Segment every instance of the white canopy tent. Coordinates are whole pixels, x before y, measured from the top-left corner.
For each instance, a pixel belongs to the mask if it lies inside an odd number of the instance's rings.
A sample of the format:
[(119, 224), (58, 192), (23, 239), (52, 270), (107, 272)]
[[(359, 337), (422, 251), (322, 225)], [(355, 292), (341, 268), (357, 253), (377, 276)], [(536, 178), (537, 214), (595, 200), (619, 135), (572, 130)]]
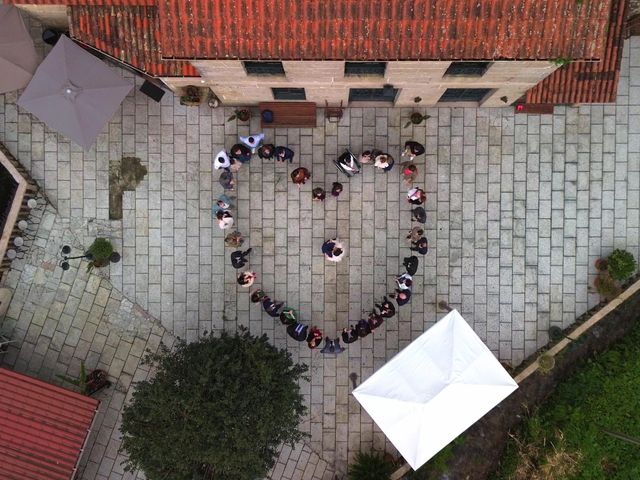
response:
[(518, 386), (458, 312), (453, 310), (399, 353), (352, 392), (354, 396), (394, 445), (413, 469), (417, 469), (515, 390)]

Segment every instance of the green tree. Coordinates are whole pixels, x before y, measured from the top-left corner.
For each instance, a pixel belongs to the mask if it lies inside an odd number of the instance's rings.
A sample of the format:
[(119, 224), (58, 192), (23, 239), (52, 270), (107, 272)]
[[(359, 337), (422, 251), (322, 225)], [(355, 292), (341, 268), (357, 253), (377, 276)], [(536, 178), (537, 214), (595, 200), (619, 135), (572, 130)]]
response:
[(224, 332), (219, 338), (207, 333), (199, 341), (188, 344), (180, 340), (172, 352), (163, 346), (159, 353), (147, 356), (144, 361), (158, 365), (154, 379), (138, 383), (131, 401), (124, 409), (121, 430), (123, 434), (122, 450), (128, 455), (126, 470), (141, 469), (149, 479), (192, 480), (198, 478), (211, 478), (229, 480), (246, 480), (263, 477), (273, 465), (278, 446), (282, 443), (294, 444), (305, 436), (297, 427), (306, 410), (297, 382), (307, 370), (307, 365), (294, 364), (289, 353), (270, 345), (266, 336), (254, 337), (244, 328), (239, 333), (231, 334)]

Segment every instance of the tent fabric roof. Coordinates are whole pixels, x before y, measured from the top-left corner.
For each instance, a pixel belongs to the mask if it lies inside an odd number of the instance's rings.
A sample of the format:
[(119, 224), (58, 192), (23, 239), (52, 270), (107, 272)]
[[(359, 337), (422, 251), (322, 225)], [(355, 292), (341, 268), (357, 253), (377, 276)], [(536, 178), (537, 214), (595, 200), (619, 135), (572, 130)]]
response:
[(417, 469), (515, 390), (517, 385), (490, 351), (456, 310), (446, 316), (399, 353), (352, 392), (362, 406), (388, 437), (412, 468)]
[(99, 403), (97, 400), (0, 367), (0, 452), (1, 478), (8, 480), (68, 480), (72, 478)]

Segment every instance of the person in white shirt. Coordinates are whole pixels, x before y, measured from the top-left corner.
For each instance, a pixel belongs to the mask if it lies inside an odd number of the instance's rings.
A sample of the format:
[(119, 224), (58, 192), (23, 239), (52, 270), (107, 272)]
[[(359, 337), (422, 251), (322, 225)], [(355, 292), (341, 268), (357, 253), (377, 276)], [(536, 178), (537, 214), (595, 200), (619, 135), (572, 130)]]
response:
[(225, 150), (222, 150), (215, 156), (213, 164), (215, 170), (222, 169), (227, 169), (231, 166), (231, 162), (227, 153)]
[(260, 133), (244, 137), (240, 136), (239, 138), (241, 142), (251, 149), (254, 154), (256, 153), (256, 149), (259, 147), (265, 136), (264, 133)]
[(404, 273), (396, 278), (396, 282), (400, 290), (406, 290), (411, 288), (412, 284), (412, 276), (407, 273)]
[(230, 212), (225, 210), (221, 210), (216, 213), (216, 217), (218, 224), (221, 229), (226, 229), (230, 228), (233, 224), (234, 220)]

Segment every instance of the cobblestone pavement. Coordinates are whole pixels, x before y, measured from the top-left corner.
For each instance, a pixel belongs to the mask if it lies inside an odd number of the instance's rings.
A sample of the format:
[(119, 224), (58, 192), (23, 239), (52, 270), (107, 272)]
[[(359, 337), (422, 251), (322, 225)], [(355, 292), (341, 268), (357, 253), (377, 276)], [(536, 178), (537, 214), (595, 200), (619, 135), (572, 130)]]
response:
[[(427, 233), (432, 249), (419, 266), (412, 302), (378, 333), (352, 345), (339, 358), (326, 358), (287, 338), (283, 328), (249, 302), (247, 293), (237, 286), (221, 230), (212, 222), (211, 203), (222, 191), (212, 167), (212, 154), (237, 142), (237, 136), (259, 131), (258, 117), (246, 125), (226, 121), (231, 109), (184, 108), (169, 94), (158, 105), (138, 92), (131, 93), (93, 150), (85, 153), (15, 106), (16, 95), (0, 96), (0, 138), (41, 184), (63, 218), (108, 227), (124, 258), (110, 273), (111, 284), (177, 336), (192, 340), (205, 330), (235, 329), (238, 324), (248, 325), (253, 333), (264, 333), (311, 367), (311, 381), (301, 385), (311, 412), (301, 428), (311, 434), (308, 450), (290, 457), (286, 448), (272, 478), (326, 477), (345, 472), (347, 460), (360, 450), (393, 448), (349, 393), (351, 371), (362, 381), (442, 316), (435, 309), (439, 299), (457, 308), (500, 359), (515, 364), (546, 342), (550, 325), (566, 326), (598, 300), (588, 287), (594, 277), (593, 261), (616, 247), (627, 248), (638, 257), (640, 241), (640, 40), (636, 37), (626, 43), (617, 105), (556, 108), (556, 114), (537, 116), (515, 115), (512, 109), (439, 108), (425, 110), (432, 117), (422, 125), (402, 128), (412, 109), (348, 108), (340, 124), (325, 123), (320, 109), (317, 129), (268, 129), (266, 141), (291, 147), (297, 154), (292, 166), (254, 160), (239, 173), (234, 202), (237, 226), (252, 247), (251, 268), (258, 272), (260, 286), (299, 311), (303, 320), (317, 325), (329, 336), (360, 317), (390, 288), (408, 248), (403, 237), (412, 224), (397, 167), (385, 175), (366, 165), (361, 176), (342, 180), (346, 189), (337, 201), (330, 197), (322, 204), (311, 201), (311, 188), (329, 185), (339, 177), (331, 161), (348, 146), (354, 151), (374, 147), (393, 153), (398, 161), (400, 146), (410, 138), (424, 143), (428, 154), (417, 162), (421, 174), (416, 183), (427, 190)], [(125, 192), (122, 222), (108, 222), (108, 164), (125, 156), (138, 156), (150, 172), (134, 192)], [(326, 264), (319, 250), (322, 241), (337, 235), (347, 243), (347, 257), (341, 264)], [(290, 171), (301, 164), (311, 170), (313, 179), (299, 190), (288, 180)], [(313, 473), (307, 465), (312, 451), (320, 456)]]
[(150, 367), (139, 364), (145, 350), (156, 351), (161, 341), (171, 347), (174, 337), (141, 308), (122, 296), (107, 279), (94, 272), (87, 272), (87, 262), (70, 261), (70, 269), (64, 272), (58, 265), (61, 246), (67, 243), (75, 248), (74, 255), (83, 250), (78, 238), (82, 238), (87, 228), (74, 229), (69, 220), (59, 217), (53, 208), (40, 198), (41, 205), (28, 220), (34, 230), (26, 244), (27, 253), (24, 258), (14, 260), (4, 286), (14, 290), (7, 315), (1, 325), (1, 331), (16, 342), (1, 359), (3, 365), (53, 383), (65, 385), (56, 375), (65, 375), (77, 378), (82, 360), (88, 370), (97, 368), (107, 370), (115, 385), (98, 393), (101, 404), (80, 466), (78, 479), (111, 479), (134, 478), (134, 475), (125, 475), (122, 465), (123, 457), (117, 453), (120, 444), (119, 421), (121, 409), (132, 393), (132, 383), (148, 378)]

